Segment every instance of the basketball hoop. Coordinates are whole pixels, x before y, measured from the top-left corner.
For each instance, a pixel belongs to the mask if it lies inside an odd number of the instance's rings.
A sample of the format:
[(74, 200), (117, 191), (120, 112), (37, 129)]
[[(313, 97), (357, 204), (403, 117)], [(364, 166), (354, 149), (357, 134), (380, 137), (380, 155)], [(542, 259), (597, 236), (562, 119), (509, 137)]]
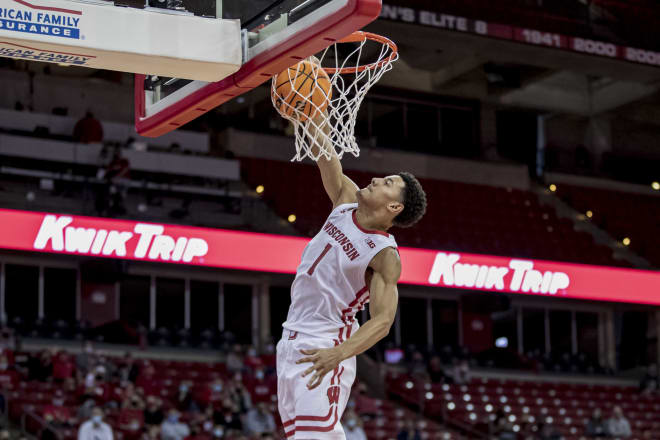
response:
[[(302, 161), (306, 156), (315, 161), (324, 156), (328, 161), (332, 156), (331, 147), (340, 159), (347, 152), (359, 157), (359, 149), (354, 134), (358, 110), (367, 92), (383, 75), (392, 68), (392, 63), (398, 59), (398, 50), (396, 44), (387, 38), (373, 33), (357, 31), (327, 47), (318, 59), (312, 60), (319, 63), (330, 78), (332, 89), (331, 98), (320, 105), (312, 101), (311, 96), (301, 95), (292, 82), (290, 91), (294, 96), (277, 97), (276, 89), (276, 77), (273, 78), (271, 93), (273, 104), (284, 118), (292, 122), (295, 132), (296, 155), (291, 161)], [(301, 101), (307, 102), (305, 115), (296, 103)], [(320, 74), (316, 70), (313, 78), (315, 85)], [(373, 58), (370, 63), (364, 62), (366, 57)], [(310, 105), (314, 106), (312, 110), (308, 110)], [(324, 108), (327, 101), (327, 112)], [(310, 75), (302, 71), (303, 75)]]

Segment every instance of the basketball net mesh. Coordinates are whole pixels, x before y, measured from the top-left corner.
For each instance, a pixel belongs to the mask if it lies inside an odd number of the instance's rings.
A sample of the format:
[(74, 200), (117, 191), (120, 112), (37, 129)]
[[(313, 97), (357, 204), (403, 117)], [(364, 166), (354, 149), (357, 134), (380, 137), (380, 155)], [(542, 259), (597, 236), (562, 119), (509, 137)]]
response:
[[(377, 36), (379, 40), (372, 39), (362, 32), (357, 32), (346, 38), (333, 44), (324, 50), (319, 58), (311, 57), (308, 61), (319, 62), (324, 71), (328, 73), (332, 87), (332, 97), (329, 101), (326, 113), (324, 108), (313, 103), (309, 96), (305, 96), (296, 90), (291, 79), (291, 92), (280, 100), (277, 98), (275, 77), (273, 78), (271, 93), (273, 104), (281, 115), (292, 123), (294, 128), (296, 154), (291, 161), (302, 161), (306, 156), (317, 162), (322, 157), (329, 161), (334, 153), (340, 160), (345, 153), (351, 153), (358, 158), (360, 151), (354, 135), (358, 110), (367, 92), (387, 72), (392, 69), (392, 63), (399, 58), (395, 44), (383, 37)], [(372, 54), (374, 46), (380, 44), (380, 50), (377, 59), (368, 64), (363, 61), (366, 44), (370, 44), (369, 50)], [(300, 98), (313, 107), (311, 111), (300, 104), (296, 105)], [(357, 45), (351, 52), (347, 51), (348, 42)], [(315, 83), (321, 73), (316, 68), (314, 74)], [(313, 119), (307, 116), (321, 115)]]

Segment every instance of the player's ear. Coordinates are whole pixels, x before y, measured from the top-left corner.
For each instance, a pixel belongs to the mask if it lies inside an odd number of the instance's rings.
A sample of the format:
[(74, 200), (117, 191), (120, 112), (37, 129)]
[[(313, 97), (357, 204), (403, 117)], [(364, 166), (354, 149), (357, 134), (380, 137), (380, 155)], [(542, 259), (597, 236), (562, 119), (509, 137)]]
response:
[(404, 206), (401, 202), (393, 201), (388, 204), (388, 210), (392, 213), (397, 214), (397, 215), (403, 210)]

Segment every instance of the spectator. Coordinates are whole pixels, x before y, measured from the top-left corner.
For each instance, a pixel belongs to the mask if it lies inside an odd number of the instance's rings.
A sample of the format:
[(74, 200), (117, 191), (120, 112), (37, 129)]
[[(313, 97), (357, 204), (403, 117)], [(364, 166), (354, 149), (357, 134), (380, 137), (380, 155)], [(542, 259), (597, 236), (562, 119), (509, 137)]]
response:
[(622, 438), (627, 438), (632, 435), (630, 425), (627, 419), (623, 415), (621, 408), (618, 406), (613, 407), (612, 417), (608, 421), (608, 434), (613, 437)]
[(53, 362), (53, 379), (57, 382), (62, 382), (68, 378), (72, 377), (74, 373), (74, 365), (70, 358), (68, 354), (63, 352), (60, 352), (54, 355)]
[(229, 398), (233, 404), (237, 407), (240, 414), (245, 414), (248, 410), (252, 408), (252, 402), (251, 395), (241, 381), (240, 372), (235, 375), (234, 381), (231, 381), (228, 385), (228, 394)]
[(101, 123), (96, 119), (94, 117), (92, 113), (88, 111), (85, 116), (78, 121), (74, 127), (73, 138), (75, 142), (86, 143), (100, 143), (103, 139), (103, 129)]
[(468, 362), (467, 360), (463, 360), (459, 362), (455, 362), (453, 373), (453, 377), (454, 383), (460, 385), (467, 384), (471, 381), (471, 376)]
[(266, 378), (264, 367), (259, 366), (250, 377), (246, 380), (245, 387), (249, 390), (252, 397), (255, 402), (271, 402), (271, 396), (276, 395), (276, 381), (273, 376)]
[(246, 433), (249, 435), (257, 435), (261, 436), (265, 434), (274, 434), (276, 427), (274, 418), (267, 408), (266, 403), (262, 402), (247, 413), (245, 424)]
[(428, 379), (428, 373), (426, 363), (423, 355), (420, 351), (415, 351), (412, 355), (411, 361), (409, 365), (409, 373), (413, 378), (424, 381)]
[(640, 390), (644, 393), (651, 393), (656, 391), (659, 389), (658, 374), (658, 370), (657, 365), (653, 364), (647, 367), (647, 371), (645, 375), (642, 379), (640, 383)]
[(180, 422), (180, 414), (176, 409), (171, 409), (168, 413), (168, 417), (161, 425), (161, 440), (182, 440), (190, 435), (190, 430), (186, 423)]
[(256, 349), (252, 346), (248, 347), (244, 361), (244, 363), (248, 368), (252, 370), (256, 370), (263, 366), (263, 361), (259, 356)]
[(77, 370), (81, 373), (83, 377), (87, 374), (93, 363), (94, 359), (94, 349), (91, 341), (86, 341), (84, 345), (81, 353), (76, 356), (75, 362)]
[(601, 410), (598, 408), (593, 411), (592, 417), (588, 421), (586, 425), (585, 434), (590, 437), (605, 437), (607, 432), (605, 422), (602, 418)]
[(242, 352), (240, 344), (236, 344), (231, 352), (228, 353), (226, 360), (226, 369), (231, 373), (243, 372), (244, 366)]
[(78, 440), (113, 440), (113, 433), (111, 427), (103, 421), (103, 412), (100, 407), (95, 407), (92, 411), (92, 417), (81, 425), (78, 432)]
[(126, 352), (123, 359), (121, 366), (119, 368), (118, 373), (120, 381), (129, 381), (135, 383), (139, 374), (139, 365), (132, 356), (130, 352)]
[(416, 427), (412, 419), (407, 419), (403, 428), (397, 435), (396, 440), (421, 440), (421, 436), (419, 431)]
[[(562, 440), (562, 434), (551, 424), (549, 423), (539, 424), (539, 440)], [(513, 437), (514, 439), (517, 437)]]
[(221, 407), (212, 412), (212, 418), (214, 426), (222, 426), (225, 432), (229, 433), (236, 432), (240, 433), (243, 429), (243, 425), (241, 420), (240, 413), (236, 405), (228, 399), (225, 399)]
[(164, 413), (162, 409), (162, 403), (158, 397), (152, 396), (147, 396), (147, 405), (144, 411), (144, 421), (145, 425), (150, 426), (160, 426), (164, 419)]
[(347, 411), (344, 416), (343, 426), (345, 427), (344, 431), (346, 440), (367, 440), (367, 436), (362, 427), (361, 421), (353, 411)]
[(355, 412), (361, 417), (374, 418), (378, 413), (379, 409), (378, 400), (371, 397), (367, 395), (367, 388), (365, 383), (359, 383), (354, 394)]
[(429, 366), (429, 378), (432, 383), (443, 383), (445, 380), (445, 375), (444, 370), (440, 356), (435, 355), (430, 359)]
[(175, 405), (177, 409), (183, 412), (187, 412), (191, 411), (195, 412), (199, 410), (196, 404), (193, 399), (192, 392), (192, 382), (188, 381), (182, 381), (179, 386), (179, 388), (176, 399)]
[(503, 409), (500, 408), (496, 413), (496, 417), (491, 430), (492, 432), (498, 440), (516, 440), (517, 436), (513, 429), (513, 425), (509, 422), (506, 414)]

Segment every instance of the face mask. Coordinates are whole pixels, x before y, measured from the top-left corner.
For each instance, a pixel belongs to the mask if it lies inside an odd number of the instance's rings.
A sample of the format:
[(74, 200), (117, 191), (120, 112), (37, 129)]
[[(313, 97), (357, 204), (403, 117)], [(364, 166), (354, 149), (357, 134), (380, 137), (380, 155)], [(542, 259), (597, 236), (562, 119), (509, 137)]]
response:
[(3, 371), (7, 369), (8, 368), (8, 364), (6, 363), (0, 363), (0, 370), (4, 370)]
[(249, 351), (248, 349), (247, 355), (251, 357), (255, 357), (257, 354), (255, 349), (250, 349)]
[(221, 392), (223, 389), (223, 385), (221, 384), (217, 384), (213, 385), (213, 391), (217, 392)]
[(188, 390), (188, 386), (186, 385), (181, 385), (180, 387), (180, 391), (182, 392), (186, 392)]
[(203, 425), (203, 430), (207, 432), (211, 430), (213, 427), (213, 423), (210, 421), (205, 421)]
[(92, 419), (95, 424), (99, 424), (102, 420), (102, 416), (98, 415), (94, 415), (92, 418)]
[(222, 437), (224, 433), (222, 429), (215, 429), (213, 432), (214, 437), (220, 438)]
[(347, 421), (347, 425), (352, 428), (354, 428), (356, 425), (356, 420), (354, 419), (350, 419)]
[(256, 371), (255, 375), (257, 379), (262, 380), (264, 377), (264, 372), (260, 370)]
[(176, 415), (172, 415), (168, 417), (168, 420), (173, 423), (176, 423), (178, 420), (178, 416)]
[(63, 399), (54, 399), (53, 401), (53, 405), (58, 406), (63, 406), (64, 402)]

